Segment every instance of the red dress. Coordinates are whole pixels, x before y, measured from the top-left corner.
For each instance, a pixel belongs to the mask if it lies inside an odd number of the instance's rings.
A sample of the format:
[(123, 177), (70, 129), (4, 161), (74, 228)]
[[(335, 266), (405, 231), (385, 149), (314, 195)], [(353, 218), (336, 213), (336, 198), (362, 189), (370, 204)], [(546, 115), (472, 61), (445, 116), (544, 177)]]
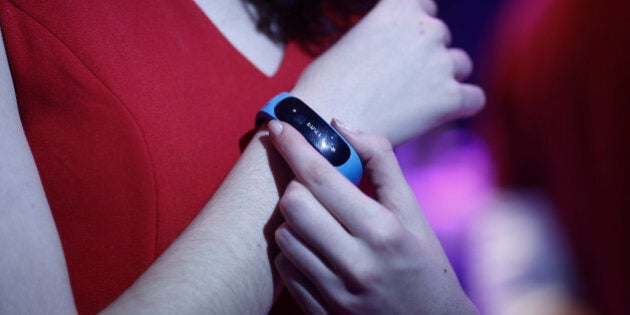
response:
[(63, 245), (78, 310), (83, 313), (94, 313), (113, 301), (164, 251), (206, 203), (237, 159), (253, 125), (255, 113), (274, 93), (289, 89), (311, 59), (294, 45), (289, 45), (283, 62), (277, 74), (269, 79), (235, 50), (191, 0), (152, 1), (146, 0), (123, 1), (49, 0), (44, 1), (0, 0), (0, 20), (22, 120)]

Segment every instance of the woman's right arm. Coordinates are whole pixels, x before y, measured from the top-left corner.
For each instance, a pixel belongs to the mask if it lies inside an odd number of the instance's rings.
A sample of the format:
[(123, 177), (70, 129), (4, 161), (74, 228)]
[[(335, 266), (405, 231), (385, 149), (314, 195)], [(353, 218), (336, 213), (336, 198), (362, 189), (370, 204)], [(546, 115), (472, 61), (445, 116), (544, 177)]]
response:
[(0, 314), (71, 314), (76, 312), (61, 244), (51, 212), (45, 196), (41, 182), (20, 121), (14, 89), (3, 43), (0, 39), (0, 302)]

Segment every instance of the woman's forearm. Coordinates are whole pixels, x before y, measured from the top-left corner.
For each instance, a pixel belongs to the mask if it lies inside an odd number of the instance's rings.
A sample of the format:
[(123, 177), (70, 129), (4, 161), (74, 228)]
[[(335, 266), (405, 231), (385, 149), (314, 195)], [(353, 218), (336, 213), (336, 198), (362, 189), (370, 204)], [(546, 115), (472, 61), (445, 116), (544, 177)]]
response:
[(135, 284), (107, 309), (105, 313), (195, 313), (238, 314), (267, 313), (273, 301), (275, 281), (270, 261), (274, 251), (267, 241), (269, 236), (264, 231), (273, 231), (275, 226), (271, 218), (279, 197), (279, 191), (288, 181), (290, 174), (275, 150), (270, 147), (265, 132), (258, 132), (216, 193), (190, 225), (157, 261), (138, 279)]

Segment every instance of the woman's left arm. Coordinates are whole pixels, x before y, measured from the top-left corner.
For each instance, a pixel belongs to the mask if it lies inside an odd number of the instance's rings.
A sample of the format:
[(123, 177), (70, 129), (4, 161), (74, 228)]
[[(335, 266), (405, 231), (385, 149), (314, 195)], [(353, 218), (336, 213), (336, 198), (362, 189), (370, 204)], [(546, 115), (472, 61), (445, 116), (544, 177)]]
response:
[(355, 314), (417, 314), (421, 313), (458, 314), (476, 313), (476, 309), (464, 293), (440, 244), (423, 215), (411, 190), (404, 178), (390, 144), (385, 138), (373, 136), (347, 128), (337, 121), (334, 125), (355, 149), (364, 162), (366, 173), (375, 190), (376, 200), (367, 196), (345, 178), (310, 146), (296, 130), (284, 123), (272, 121), (269, 126), (272, 141), (297, 177), (288, 187), (279, 203), (281, 211), (286, 221), (276, 232), (276, 240), (282, 252), (276, 257), (275, 264), (287, 287), (306, 312), (320, 314), (332, 313)]

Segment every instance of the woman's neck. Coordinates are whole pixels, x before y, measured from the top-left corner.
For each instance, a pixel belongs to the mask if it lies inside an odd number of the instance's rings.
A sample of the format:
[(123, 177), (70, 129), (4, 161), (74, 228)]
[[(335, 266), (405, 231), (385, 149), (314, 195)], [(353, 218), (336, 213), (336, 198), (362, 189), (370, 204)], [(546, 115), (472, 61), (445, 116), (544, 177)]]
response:
[(217, 28), (238, 51), (260, 71), (269, 77), (273, 76), (277, 71), (281, 65), (284, 54), (284, 45), (279, 44), (274, 42), (265, 35), (257, 31), (255, 22), (250, 15), (247, 9), (246, 4), (239, 0), (193, 0), (213, 23)]

